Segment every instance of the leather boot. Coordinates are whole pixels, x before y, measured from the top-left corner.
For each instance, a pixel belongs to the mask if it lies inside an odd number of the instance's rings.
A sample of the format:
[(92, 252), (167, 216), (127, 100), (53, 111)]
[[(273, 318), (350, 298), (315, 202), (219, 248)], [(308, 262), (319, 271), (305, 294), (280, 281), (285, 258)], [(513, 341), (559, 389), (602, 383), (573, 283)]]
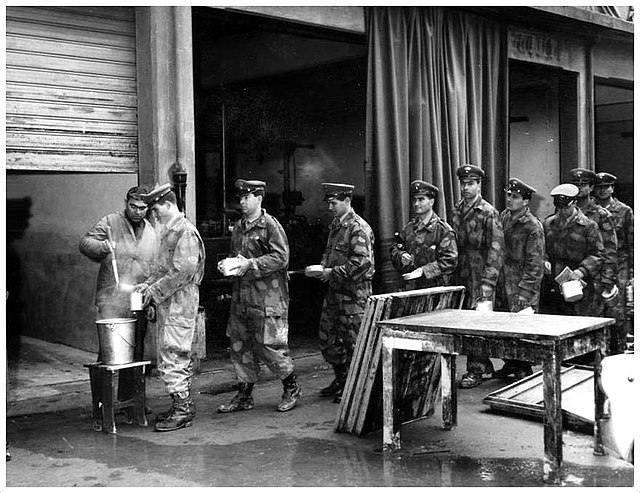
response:
[(155, 418), (155, 422), (157, 423), (161, 421), (163, 421), (167, 419), (171, 413), (173, 409), (173, 404), (165, 411), (163, 411), (157, 414)]
[(284, 390), (281, 401), (277, 406), (277, 410), (281, 412), (285, 412), (293, 409), (296, 405), (298, 400), (302, 395), (301, 390), (296, 380), (296, 375), (292, 373), (282, 380)]
[(333, 369), (334, 369), (335, 378), (327, 387), (323, 388), (319, 392), (320, 397), (335, 397), (341, 394), (346, 382), (347, 372), (348, 369), (346, 365), (334, 365)]
[(251, 395), (254, 383), (248, 383), (240, 382), (238, 392), (229, 403), (220, 405), (217, 410), (220, 413), (229, 413), (244, 410), (250, 410), (254, 408), (254, 400)]
[(196, 411), (195, 404), (190, 395), (189, 391), (171, 394), (173, 402), (173, 406), (166, 419), (156, 422), (155, 426), (155, 430), (160, 432), (171, 431), (191, 426), (195, 417)]

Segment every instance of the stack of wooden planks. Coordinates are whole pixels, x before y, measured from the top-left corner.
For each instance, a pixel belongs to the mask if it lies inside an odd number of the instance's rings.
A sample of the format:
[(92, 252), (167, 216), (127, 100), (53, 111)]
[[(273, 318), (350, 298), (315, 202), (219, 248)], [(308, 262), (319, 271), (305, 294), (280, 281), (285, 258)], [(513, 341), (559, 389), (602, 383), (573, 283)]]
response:
[[(334, 426), (334, 431), (350, 433), (361, 436), (382, 427), (382, 403), (381, 338), (376, 322), (392, 318), (450, 308), (460, 309), (464, 300), (464, 286), (449, 286), (383, 294), (370, 296), (365, 309), (337, 416)], [(402, 423), (432, 414), (440, 383), (440, 358), (433, 354), (409, 351), (403, 351), (398, 359), (399, 368), (396, 374), (398, 379), (393, 387), (398, 389), (397, 400)]]

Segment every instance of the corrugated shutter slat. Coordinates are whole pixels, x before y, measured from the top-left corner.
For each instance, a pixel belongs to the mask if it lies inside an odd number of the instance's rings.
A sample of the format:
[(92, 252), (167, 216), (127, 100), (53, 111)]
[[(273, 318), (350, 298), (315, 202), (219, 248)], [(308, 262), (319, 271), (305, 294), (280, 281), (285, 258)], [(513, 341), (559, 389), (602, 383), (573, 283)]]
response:
[(117, 172), (137, 172), (137, 98), (134, 7), (7, 7), (6, 65), (6, 144), (8, 169), (35, 170)]

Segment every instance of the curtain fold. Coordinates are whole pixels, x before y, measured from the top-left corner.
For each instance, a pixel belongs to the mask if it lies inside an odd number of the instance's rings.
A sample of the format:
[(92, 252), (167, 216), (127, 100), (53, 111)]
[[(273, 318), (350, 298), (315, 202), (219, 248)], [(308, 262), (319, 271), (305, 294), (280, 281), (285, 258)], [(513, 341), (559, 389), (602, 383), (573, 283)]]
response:
[(440, 190), (435, 209), (441, 217), (448, 218), (454, 205), (459, 199), (459, 185), (454, 171), (460, 164), (469, 163), (481, 166), (488, 176), (483, 186), (483, 196), (493, 203), (505, 184), (507, 89), (504, 82), (507, 69), (506, 32), (499, 23), (474, 15), (442, 7), (371, 7), (366, 10), (369, 42), (365, 177), (369, 200), (366, 205), (366, 213), (377, 236), (377, 292), (398, 290), (399, 278), (391, 266), (388, 253), (395, 231), (399, 231), (410, 217), (409, 185), (412, 180), (423, 179), (436, 185)]

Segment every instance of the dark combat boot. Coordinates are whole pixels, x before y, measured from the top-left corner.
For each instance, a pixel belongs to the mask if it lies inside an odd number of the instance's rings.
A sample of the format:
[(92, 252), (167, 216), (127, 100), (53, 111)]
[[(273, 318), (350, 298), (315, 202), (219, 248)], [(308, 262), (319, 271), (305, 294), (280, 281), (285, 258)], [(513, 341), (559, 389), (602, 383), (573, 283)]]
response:
[(191, 426), (195, 417), (196, 410), (194, 401), (192, 399), (189, 391), (171, 394), (173, 405), (166, 418), (160, 421), (156, 419), (155, 430), (160, 432), (171, 431)]
[(285, 412), (293, 409), (296, 405), (298, 400), (302, 395), (301, 390), (296, 380), (296, 375), (292, 373), (282, 380), (284, 391), (280, 402), (277, 406), (277, 410), (281, 412)]
[(165, 411), (163, 411), (157, 414), (155, 418), (155, 422), (158, 423), (158, 422), (163, 421), (167, 419), (171, 413), (173, 409), (173, 402), (172, 405)]
[(333, 369), (334, 369), (335, 378), (327, 387), (323, 388), (318, 392), (321, 397), (335, 397), (342, 394), (346, 381), (348, 369), (346, 365), (334, 365)]
[(254, 408), (254, 400), (251, 395), (254, 383), (246, 383), (240, 382), (238, 392), (229, 403), (220, 405), (217, 410), (220, 413), (229, 413), (244, 410), (250, 410)]

